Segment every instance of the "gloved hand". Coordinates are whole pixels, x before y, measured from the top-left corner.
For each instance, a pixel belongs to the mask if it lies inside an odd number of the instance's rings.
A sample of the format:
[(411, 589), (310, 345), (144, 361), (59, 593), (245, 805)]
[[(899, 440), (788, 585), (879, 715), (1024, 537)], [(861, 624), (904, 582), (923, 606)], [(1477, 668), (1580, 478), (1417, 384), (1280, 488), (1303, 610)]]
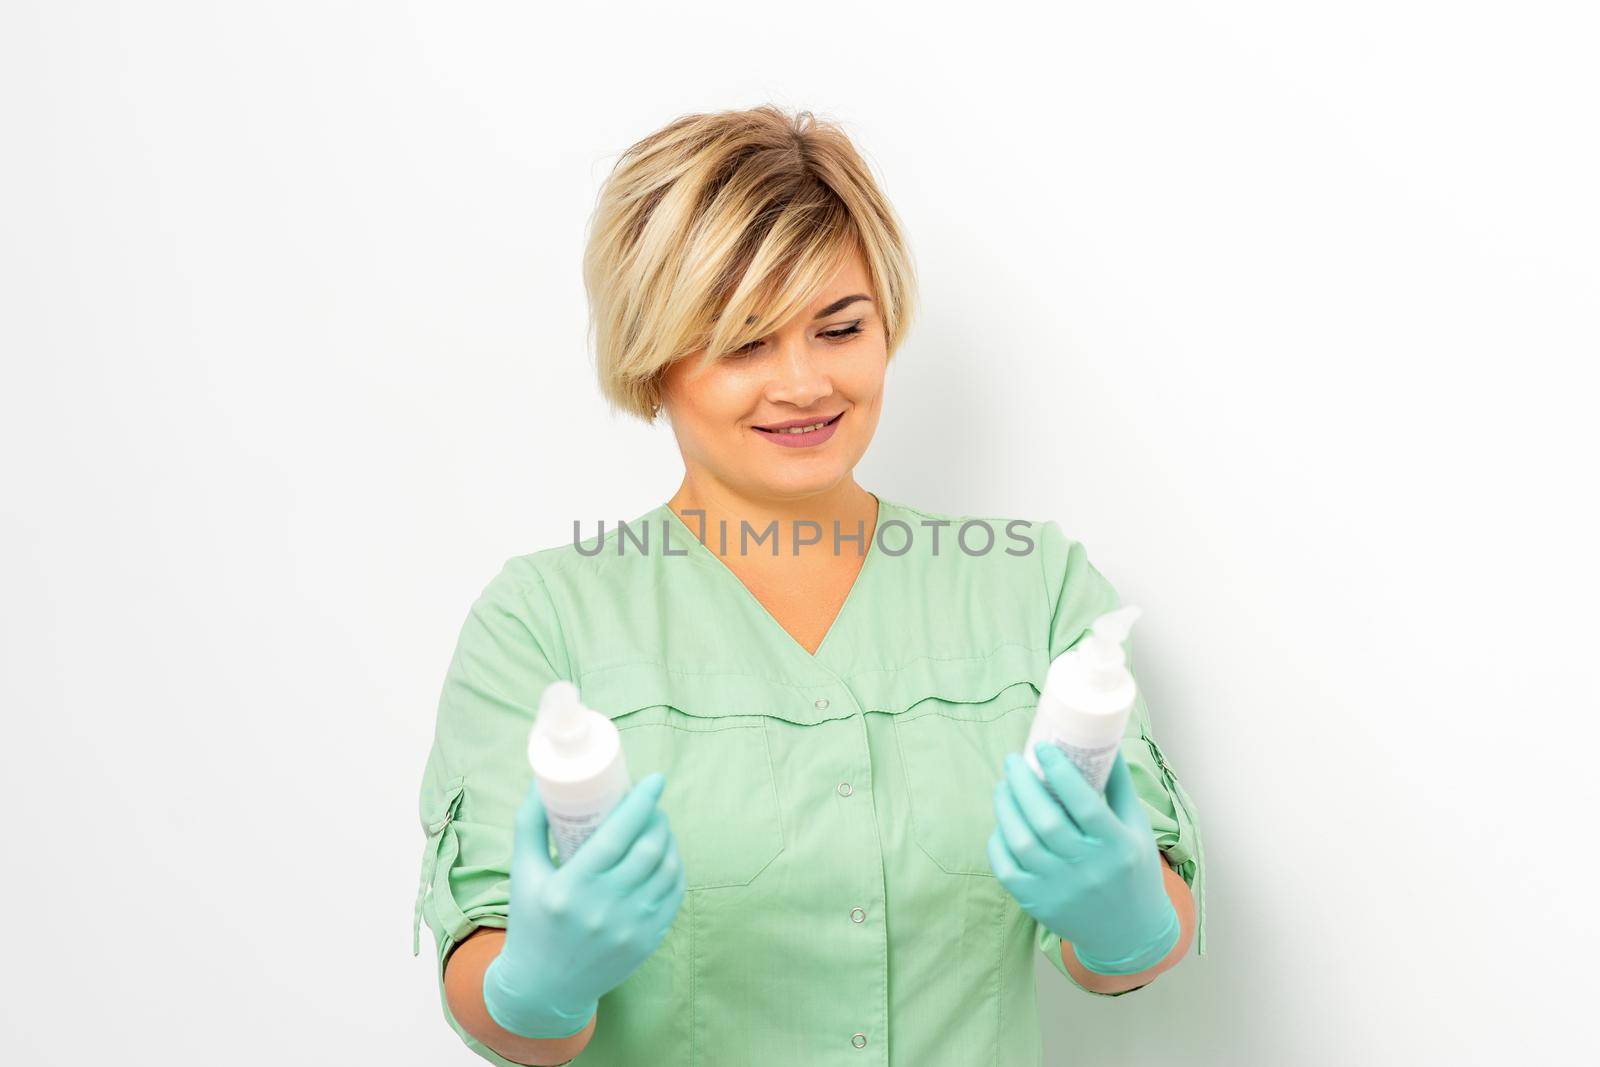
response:
[(502, 1028), (525, 1037), (564, 1037), (581, 1031), (596, 1011), (599, 997), (623, 982), (663, 941), (685, 895), (685, 874), (665, 814), (655, 806), (664, 787), (665, 777), (657, 771), (638, 782), (562, 866), (557, 867), (550, 858), (547, 817), (536, 787), (531, 784), (515, 821), (507, 935), (502, 949), (484, 973), (483, 992), (487, 1012)]
[(1088, 969), (1102, 974), (1132, 974), (1159, 963), (1181, 937), (1181, 923), (1165, 888), (1162, 863), (1150, 825), (1120, 751), (1116, 754), (1104, 795), (1092, 787), (1077, 768), (1055, 745), (1042, 741), (1034, 748), (1045, 776), (1059, 803), (1019, 753), (1005, 756), (1005, 777), (997, 785), (994, 798), (997, 825), (988, 843), (989, 862), (998, 879), (1029, 915), (1070, 943), (1080, 962)]

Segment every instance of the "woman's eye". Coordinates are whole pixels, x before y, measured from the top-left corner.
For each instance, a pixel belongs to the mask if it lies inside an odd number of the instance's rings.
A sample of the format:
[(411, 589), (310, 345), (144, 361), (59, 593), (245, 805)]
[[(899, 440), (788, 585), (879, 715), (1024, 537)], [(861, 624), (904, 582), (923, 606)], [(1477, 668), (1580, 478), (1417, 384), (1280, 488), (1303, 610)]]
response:
[[(861, 319), (846, 327), (833, 330), (823, 331), (820, 336), (836, 341), (840, 341), (861, 333)], [(742, 359), (752, 354), (760, 345), (764, 343), (764, 339), (759, 339), (730, 351), (725, 358), (730, 359)]]

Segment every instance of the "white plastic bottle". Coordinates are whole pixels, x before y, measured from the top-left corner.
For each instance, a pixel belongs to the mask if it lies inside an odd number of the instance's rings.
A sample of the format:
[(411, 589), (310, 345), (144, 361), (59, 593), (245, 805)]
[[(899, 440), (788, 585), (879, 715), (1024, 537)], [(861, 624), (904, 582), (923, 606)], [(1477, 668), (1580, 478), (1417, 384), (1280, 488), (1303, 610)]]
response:
[(618, 731), (608, 717), (581, 704), (577, 688), (570, 681), (557, 680), (545, 688), (528, 743), (528, 757), (558, 852), (558, 863), (565, 863), (632, 787)]
[(1024, 753), (1035, 774), (1044, 777), (1033, 748), (1040, 740), (1055, 743), (1079, 769), (1090, 785), (1103, 792), (1137, 694), (1135, 681), (1127, 667), (1123, 644), (1141, 609), (1131, 604), (1097, 617), (1086, 636), (1051, 662)]

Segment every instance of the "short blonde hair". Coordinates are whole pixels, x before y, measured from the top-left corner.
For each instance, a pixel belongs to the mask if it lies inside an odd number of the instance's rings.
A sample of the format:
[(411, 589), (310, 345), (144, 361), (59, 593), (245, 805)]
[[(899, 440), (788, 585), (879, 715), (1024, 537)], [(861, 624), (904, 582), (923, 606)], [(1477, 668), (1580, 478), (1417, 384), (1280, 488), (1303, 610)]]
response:
[(707, 362), (762, 337), (791, 318), (833, 274), (852, 248), (859, 252), (869, 272), (891, 359), (909, 328), (916, 298), (914, 267), (897, 218), (867, 165), (841, 127), (803, 111), (790, 115), (770, 104), (754, 108), (683, 116), (625, 150), (603, 186), (591, 223), (582, 269), (590, 307), (590, 331), (602, 392), (612, 406), (652, 423), (660, 407), (660, 377), (668, 364), (701, 348)]

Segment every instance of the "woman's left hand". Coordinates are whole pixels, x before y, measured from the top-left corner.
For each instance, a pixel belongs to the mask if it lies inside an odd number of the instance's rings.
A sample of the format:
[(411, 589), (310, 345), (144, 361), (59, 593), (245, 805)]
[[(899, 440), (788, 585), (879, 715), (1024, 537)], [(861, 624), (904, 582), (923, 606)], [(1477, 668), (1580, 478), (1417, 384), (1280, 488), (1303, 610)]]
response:
[(1086, 969), (1106, 974), (1133, 974), (1158, 964), (1180, 939), (1182, 926), (1167, 890), (1152, 830), (1120, 750), (1115, 757), (1104, 795), (1094, 789), (1055, 744), (1040, 742), (1035, 751), (1054, 796), (1018, 753), (1006, 755), (1004, 779), (997, 784), (994, 799), (997, 824), (988, 844), (989, 863), (996, 876), (1026, 912), (1069, 943)]

